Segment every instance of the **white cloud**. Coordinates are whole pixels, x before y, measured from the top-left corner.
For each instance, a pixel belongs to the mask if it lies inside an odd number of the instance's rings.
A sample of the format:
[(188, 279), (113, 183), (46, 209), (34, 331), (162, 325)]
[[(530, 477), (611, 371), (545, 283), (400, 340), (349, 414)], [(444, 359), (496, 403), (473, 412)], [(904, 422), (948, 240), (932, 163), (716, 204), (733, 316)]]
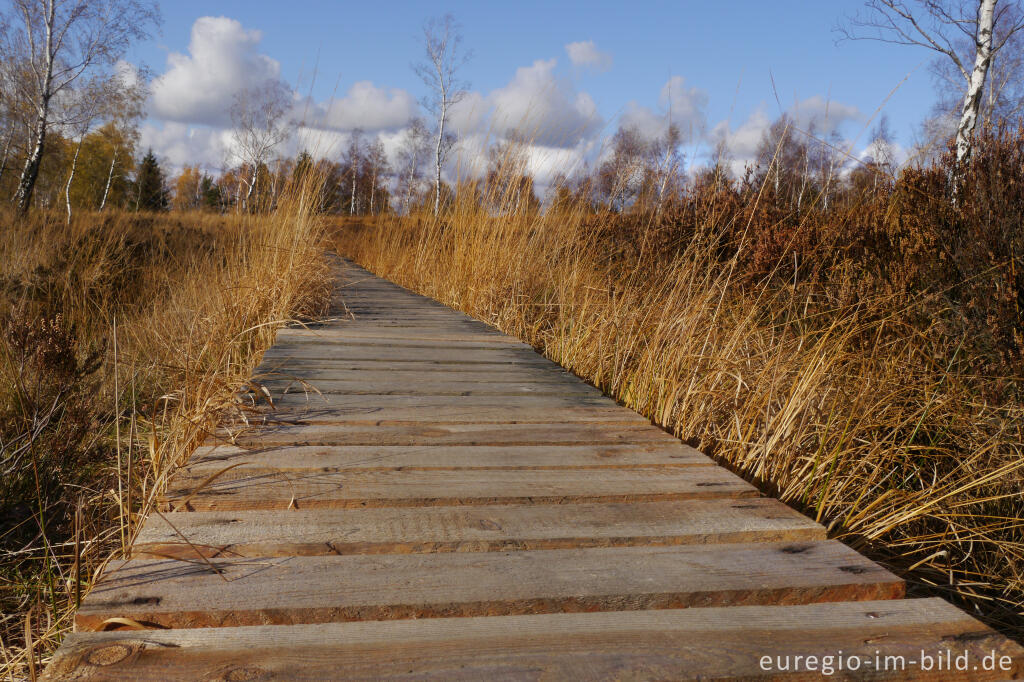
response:
[(453, 106), (450, 112), (450, 120), (451, 128), (460, 138), (480, 131), (485, 127), (488, 114), (490, 110), (490, 105), (485, 96), (475, 90), (466, 93), (462, 100)]
[(209, 172), (220, 171), (228, 156), (228, 151), (232, 143), (230, 131), (214, 129), (204, 126), (192, 126), (177, 122), (166, 122), (161, 125), (146, 123), (140, 129), (140, 149), (153, 149), (163, 163), (174, 173), (178, 173), (186, 165), (198, 165)]
[(397, 129), (406, 125), (417, 112), (417, 104), (415, 98), (408, 92), (402, 89), (378, 87), (368, 81), (359, 81), (352, 85), (343, 98), (336, 99), (318, 107), (318, 117), (315, 123), (334, 130), (352, 130), (358, 128), (365, 130), (374, 130)]
[(581, 41), (570, 43), (565, 46), (565, 50), (572, 64), (579, 67), (586, 67), (593, 68), (600, 71), (604, 71), (610, 68), (612, 64), (612, 56), (609, 54), (598, 49), (593, 41)]
[(846, 122), (860, 120), (864, 117), (857, 107), (839, 102), (826, 99), (818, 94), (795, 104), (787, 113), (793, 118), (795, 124), (800, 130), (818, 135), (828, 135), (835, 131)]
[(735, 129), (731, 129), (729, 121), (722, 121), (715, 126), (709, 136), (711, 141), (716, 147), (722, 144), (725, 152), (741, 166), (755, 158), (763, 136), (770, 126), (772, 122), (762, 107), (754, 111), (745, 122)]
[(663, 136), (667, 130), (670, 120), (678, 127), (685, 143), (701, 135), (706, 123), (706, 109), (708, 101), (707, 92), (695, 87), (687, 88), (683, 76), (672, 76), (661, 89), (658, 102), (660, 113), (632, 101), (628, 103), (620, 118), (620, 126), (637, 128), (647, 139)]
[(586, 93), (573, 91), (572, 85), (554, 75), (556, 60), (537, 60), (532, 66), (519, 68), (509, 84), (490, 93), (486, 99), (492, 110), (491, 130), (496, 136), (505, 137), (520, 133), (540, 145), (565, 148), (576, 146), (582, 139), (589, 136), (602, 126), (594, 100)]
[(225, 17), (201, 17), (193, 24), (188, 55), (173, 53), (167, 57), (168, 70), (152, 84), (151, 112), (155, 117), (169, 121), (215, 125), (227, 125), (232, 99), (239, 90), (281, 77), (279, 62), (257, 52), (263, 34), (256, 30), (247, 30), (236, 20)]
[(585, 154), (590, 145), (582, 145), (569, 149), (532, 145), (526, 150), (527, 156), (527, 170), (533, 177), (542, 199), (547, 189), (559, 175), (571, 176), (582, 169), (585, 163)]

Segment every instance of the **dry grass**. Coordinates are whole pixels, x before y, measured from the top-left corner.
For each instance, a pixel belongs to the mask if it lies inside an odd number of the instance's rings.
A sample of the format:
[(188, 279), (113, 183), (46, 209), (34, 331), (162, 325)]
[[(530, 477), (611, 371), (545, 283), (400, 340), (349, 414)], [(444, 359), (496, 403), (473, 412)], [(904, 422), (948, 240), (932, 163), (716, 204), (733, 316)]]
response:
[(296, 316), (316, 314), (325, 305), (329, 291), (320, 220), (309, 216), (297, 199), (269, 216), (79, 214), (69, 229), (61, 216), (34, 215), (24, 222), (6, 215), (0, 249), (2, 297), (0, 359), (0, 462), (4, 473), (0, 525), (0, 599), (2, 606), (0, 667), (12, 680), (31, 676), (71, 623), (75, 607), (110, 559), (123, 556), (167, 479), (233, 401), (237, 387), (248, 376), (280, 324)]
[[(663, 238), (663, 221), (655, 218), (633, 220), (634, 227), (616, 237), (614, 227), (625, 219), (572, 205), (541, 213), (513, 210), (507, 197), (493, 196), (484, 201), (492, 210), (457, 201), (443, 216), (386, 217), (364, 227), (337, 229), (338, 251), (379, 274), (467, 312), (525, 340), (551, 358), (829, 527), (830, 534), (905, 574), (918, 588), (941, 593), (1019, 637), (1024, 630), (1024, 549), (1021, 499), (1024, 410), (1012, 399), (994, 403), (981, 398), (964, 348), (940, 327), (941, 316), (910, 309), (925, 300), (858, 291), (858, 268), (833, 269), (826, 286), (819, 281), (773, 276), (752, 280), (738, 272), (750, 248), (750, 223), (725, 222), (715, 210), (702, 212), (676, 250), (651, 247)], [(737, 235), (732, 256), (722, 256), (722, 235)], [(762, 193), (753, 192), (745, 213), (756, 217)]]

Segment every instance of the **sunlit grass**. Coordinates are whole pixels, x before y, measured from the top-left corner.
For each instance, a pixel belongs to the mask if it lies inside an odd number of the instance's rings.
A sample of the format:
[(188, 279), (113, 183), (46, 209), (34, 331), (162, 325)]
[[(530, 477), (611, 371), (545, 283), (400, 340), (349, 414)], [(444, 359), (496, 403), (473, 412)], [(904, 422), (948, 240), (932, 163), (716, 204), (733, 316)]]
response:
[[(1024, 409), (1012, 400), (994, 404), (979, 397), (970, 365), (938, 324), (909, 313), (905, 300), (871, 291), (845, 298), (834, 293), (858, 284), (836, 272), (826, 281), (739, 277), (739, 254), (750, 248), (744, 225), (723, 224), (712, 205), (676, 253), (650, 250), (663, 224), (654, 216), (632, 221), (634, 228), (617, 232), (615, 226), (629, 221), (616, 214), (596, 215), (578, 202), (542, 212), (515, 208), (515, 198), (499, 193), (477, 202), (454, 200), (444, 215), (391, 216), (336, 230), (338, 250), (377, 274), (447, 303), (524, 339), (556, 361), (827, 526), (831, 535), (906, 574), (913, 584), (948, 596), (990, 622), (1020, 633), (1024, 603), (1024, 543), (1021, 501)], [(719, 245), (724, 234), (739, 235), (738, 253), (724, 259)]]
[[(172, 472), (211, 430), (221, 412), (232, 405), (237, 387), (248, 377), (279, 326), (294, 316), (316, 314), (326, 306), (329, 284), (322, 237), (323, 223), (302, 206), (308, 188), (300, 188), (271, 215), (251, 215), (78, 213), (69, 229), (60, 215), (35, 214), (23, 221), (7, 215), (1, 247), (4, 337), (0, 348), (5, 476), (5, 512), (19, 518), (17, 526), (3, 526), (1, 667), (13, 679), (29, 677), (71, 624), (74, 610), (110, 559), (123, 557)], [(92, 354), (98, 364), (92, 369), (77, 366)], [(19, 445), (27, 445), (17, 462), (11, 457)]]

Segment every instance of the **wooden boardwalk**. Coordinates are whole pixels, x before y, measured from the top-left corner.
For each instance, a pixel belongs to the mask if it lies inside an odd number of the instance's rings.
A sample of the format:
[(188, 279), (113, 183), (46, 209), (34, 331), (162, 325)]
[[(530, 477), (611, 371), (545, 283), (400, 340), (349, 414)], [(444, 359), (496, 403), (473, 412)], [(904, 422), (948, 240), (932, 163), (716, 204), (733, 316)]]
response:
[[(81, 606), (76, 625), (45, 674), (48, 679), (236, 680), (263, 679), (708, 679), (818, 677), (825, 671), (859, 679), (1011, 679), (1024, 672), (1024, 650), (940, 599), (905, 599), (902, 580), (826, 535), (823, 528), (748, 484), (507, 335), (350, 265), (339, 263), (334, 319), (311, 329), (283, 329), (256, 377), (274, 398), (252, 410), (246, 422), (228, 423), (176, 474), (159, 513), (148, 518), (129, 560), (115, 563)], [(135, 621), (151, 630), (114, 629)], [(968, 671), (949, 670), (950, 666), (967, 659)]]

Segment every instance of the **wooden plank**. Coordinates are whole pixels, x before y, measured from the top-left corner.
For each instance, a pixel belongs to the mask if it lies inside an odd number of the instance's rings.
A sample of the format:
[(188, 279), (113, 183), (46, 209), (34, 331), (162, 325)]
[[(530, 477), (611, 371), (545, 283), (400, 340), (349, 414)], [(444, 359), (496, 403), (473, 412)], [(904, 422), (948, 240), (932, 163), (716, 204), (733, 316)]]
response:
[(489, 342), (493, 344), (504, 344), (516, 346), (523, 344), (522, 340), (494, 331), (447, 331), (435, 325), (425, 328), (394, 327), (361, 324), (344, 326), (336, 325), (324, 330), (312, 330), (317, 332), (330, 331), (329, 338), (348, 339), (367, 339), (383, 345), (394, 340), (402, 339), (423, 342), (429, 341), (441, 344), (452, 342)]
[(352, 298), (338, 299), (339, 308), (345, 312), (338, 317), (343, 320), (349, 315), (359, 316), (364, 313), (372, 313), (384, 311), (417, 312), (425, 311), (436, 312), (442, 312), (455, 315), (463, 315), (458, 312), (439, 303), (426, 299), (395, 298), (390, 300), (383, 300), (377, 297), (364, 297), (362, 298)]
[[(670, 680), (817, 680), (828, 673), (841, 679), (918, 680), (1001, 680), (1024, 676), (1024, 649), (938, 598), (893, 601), (840, 602), (793, 606), (755, 606), (604, 613), (579, 613), (305, 625), (69, 634), (44, 679), (163, 681), (170, 679), (345, 679), (516, 680)], [(922, 671), (921, 651), (933, 656), (947, 651), (966, 656), (972, 671)], [(779, 657), (803, 656), (799, 671), (778, 671)], [(996, 670), (984, 670), (986, 656), (992, 656)], [(769, 656), (770, 671), (761, 664), (763, 656)]]
[(745, 500), (716, 499), (712, 500), (618, 504), (508, 505), (469, 507), (388, 508), (347, 510), (220, 512), (181, 512), (149, 517), (134, 544), (132, 558), (172, 557), (195, 560), (197, 552), (210, 558), (405, 553), (468, 552), (657, 545), (672, 545), (825, 540), (825, 528), (774, 499), (756, 498)]
[(362, 370), (371, 371), (406, 372), (435, 372), (468, 371), (477, 369), (482, 372), (503, 372), (523, 370), (532, 373), (552, 372), (556, 373), (562, 371), (559, 366), (549, 362), (541, 363), (511, 363), (503, 362), (489, 363), (485, 362), (471, 363), (456, 362), (376, 360), (359, 359), (353, 360), (322, 358), (266, 358), (254, 372), (256, 378), (268, 372), (288, 372), (293, 375), (300, 376), (307, 370), (323, 370), (334, 369), (352, 371)]
[[(294, 411), (336, 408), (343, 411), (378, 410), (385, 408), (436, 408), (439, 414), (447, 410), (458, 410), (463, 408), (477, 406), (482, 408), (507, 406), (509, 410), (526, 410), (537, 407), (550, 409), (572, 407), (594, 407), (609, 408), (618, 407), (614, 401), (604, 395), (578, 396), (551, 395), (533, 396), (411, 396), (368, 394), (355, 395), (311, 393), (307, 396), (292, 393), (275, 400), (275, 408), (284, 411)], [(239, 394), (245, 405), (252, 407), (251, 392)], [(256, 403), (261, 408), (269, 406), (263, 395)]]
[(450, 384), (546, 384), (575, 387), (586, 386), (593, 388), (573, 375), (544, 368), (518, 370), (509, 368), (500, 371), (482, 372), (461, 366), (447, 371), (439, 372), (435, 370), (419, 371), (406, 371), (399, 374), (388, 371), (366, 370), (345, 370), (332, 368), (295, 370), (282, 369), (257, 375), (257, 380), (264, 385), (301, 380), (317, 386), (332, 384), (326, 382), (350, 383), (358, 382), (367, 387), (372, 386), (392, 387), (396, 384), (419, 385)]
[(218, 559), (215, 573), (207, 563), (172, 560), (131, 560), (111, 563), (109, 571), (88, 596), (75, 616), (77, 628), (98, 630), (107, 619), (121, 617), (160, 627), (210, 627), (540, 613), (805, 603), (900, 598), (904, 592), (903, 581), (835, 540), (821, 542), (602, 548), (472, 553), (400, 554), (242, 559)]
[(652, 443), (679, 443), (677, 439), (650, 425), (610, 425), (581, 423), (517, 424), (427, 424), (392, 426), (320, 425), (274, 425), (230, 432), (220, 429), (217, 437), (205, 444), (229, 443), (242, 446), (299, 445), (560, 445), (598, 444), (602, 445)]
[(434, 312), (426, 311), (412, 312), (394, 311), (384, 308), (377, 311), (356, 314), (352, 313), (348, 324), (355, 325), (365, 322), (387, 322), (400, 321), (413, 323), (442, 324), (459, 324), (477, 322), (471, 318), (451, 311), (445, 312)]
[(712, 460), (695, 449), (678, 442), (665, 444), (558, 446), (293, 446), (249, 448), (226, 445), (199, 447), (189, 460), (187, 471), (197, 475), (203, 472), (213, 473), (230, 465), (242, 464), (248, 473), (280, 471), (336, 471), (353, 468), (376, 469), (463, 469), (478, 468), (501, 469), (586, 468), (621, 468), (643, 466), (713, 466)]
[[(280, 407), (276, 409), (262, 408), (245, 411), (244, 416), (224, 422), (237, 426), (242, 423), (257, 424), (338, 424), (391, 426), (423, 422), (437, 424), (540, 424), (554, 421), (562, 423), (647, 424), (647, 420), (634, 412), (618, 407), (600, 407), (594, 406), (557, 408), (538, 406), (511, 408), (498, 405), (476, 405), (454, 406), (441, 410), (427, 406), (383, 408), (379, 407), (350, 408), (314, 407), (315, 402), (290, 408)], [(461, 398), (466, 396), (441, 396)]]
[(403, 381), (401, 376), (375, 382), (364, 380), (336, 380), (327, 378), (315, 379), (265, 379), (260, 383), (274, 394), (296, 392), (303, 393), (311, 391), (322, 393), (365, 394), (426, 396), (448, 395), (453, 396), (551, 395), (602, 395), (598, 389), (582, 382), (502, 381), (491, 381), (483, 380), (467, 381), (447, 380), (443, 377), (432, 380), (424, 379), (412, 382)]
[[(342, 333), (335, 333), (331, 330), (299, 331), (292, 333), (282, 332), (278, 334), (279, 343), (286, 343), (298, 346), (303, 346), (311, 344), (324, 346), (329, 349), (340, 345), (349, 346), (369, 346), (376, 349), (382, 346), (401, 348), (477, 348), (483, 350), (521, 350), (525, 352), (535, 352), (533, 347), (519, 341), (509, 341), (500, 337), (494, 337), (481, 334), (467, 341), (424, 341), (417, 339), (403, 339), (399, 336), (410, 332), (389, 327), (379, 330), (375, 329), (365, 330), (379, 335), (385, 331), (391, 333), (383, 337), (351, 338)], [(352, 326), (352, 331), (360, 331), (358, 327)], [(337, 332), (344, 331), (349, 328), (343, 328)]]
[[(494, 332), (495, 328), (483, 322), (470, 318), (438, 321), (412, 320), (397, 320), (390, 316), (385, 316), (378, 319), (351, 319), (347, 324), (353, 327), (365, 326), (366, 328), (397, 327), (440, 329), (463, 332), (473, 331)], [(341, 311), (336, 311), (332, 314), (336, 315)]]
[(346, 345), (326, 346), (319, 344), (303, 344), (281, 343), (273, 345), (264, 355), (264, 359), (296, 358), (301, 359), (319, 358), (337, 360), (411, 361), (422, 362), (486, 363), (490, 364), (499, 363), (529, 364), (549, 366), (550, 361), (539, 355), (531, 349), (454, 349), (441, 346), (434, 348), (394, 348), (362, 345), (358, 346)]
[[(275, 338), (282, 342), (310, 342), (334, 344), (341, 343), (356, 345), (392, 345), (401, 344), (428, 347), (471, 347), (520, 348), (532, 350), (532, 347), (518, 339), (495, 332), (466, 332), (452, 334), (443, 340), (437, 341), (410, 338), (415, 332), (405, 329), (364, 325), (343, 321), (324, 328), (286, 328), (278, 331)], [(459, 335), (466, 337), (464, 340), (457, 339)]]
[(193, 473), (186, 468), (174, 476), (160, 506), (165, 509), (203, 511), (477, 505), (506, 504), (560, 504), (576, 502), (636, 502), (720, 498), (755, 497), (758, 490), (721, 467), (705, 466), (683, 467), (641, 467), (621, 469), (507, 469), (405, 470), (345, 469), (337, 471), (248, 471), (241, 466), (226, 471), (211, 482), (207, 482), (212, 472), (205, 470)]

